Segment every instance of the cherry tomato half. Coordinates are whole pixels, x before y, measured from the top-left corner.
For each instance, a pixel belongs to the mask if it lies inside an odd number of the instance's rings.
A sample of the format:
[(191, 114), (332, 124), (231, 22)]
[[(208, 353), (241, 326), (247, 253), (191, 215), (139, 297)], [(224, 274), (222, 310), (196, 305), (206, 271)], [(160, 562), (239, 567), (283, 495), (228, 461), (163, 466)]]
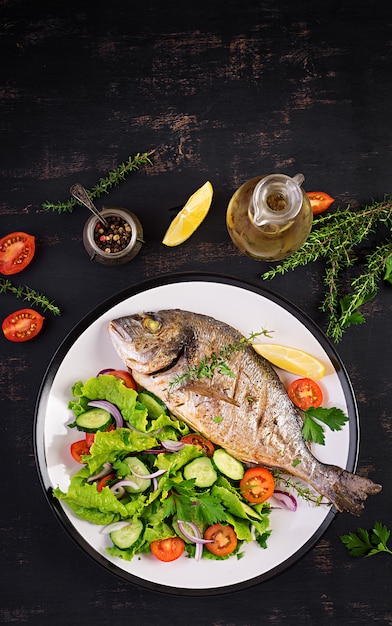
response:
[(211, 458), (213, 454), (215, 449), (213, 444), (202, 436), (197, 434), (191, 434), (181, 438), (181, 442), (186, 444), (190, 444), (195, 446), (202, 451), (207, 455), (207, 457)]
[(39, 313), (31, 309), (25, 308), (26, 309), (21, 309), (7, 316), (2, 323), (2, 329), (5, 336), (8, 340), (15, 342), (22, 342), (27, 341), (35, 337), (41, 330), (44, 319)]
[(94, 432), (92, 433), (86, 433), (85, 437), (86, 443), (86, 444), (88, 447), (89, 448), (93, 445), (95, 437), (95, 433)]
[(206, 529), (204, 535), (204, 539), (213, 540), (211, 543), (206, 543), (205, 546), (212, 554), (219, 556), (225, 556), (231, 554), (235, 549), (237, 545), (237, 537), (235, 532), (231, 526), (224, 526), (220, 524), (214, 524)]
[(307, 192), (307, 195), (309, 198), (312, 209), (314, 215), (324, 212), (335, 200), (331, 196), (324, 192)]
[(150, 548), (152, 553), (155, 557), (161, 561), (166, 562), (174, 561), (180, 557), (184, 551), (185, 545), (183, 540), (179, 537), (172, 537), (164, 539), (152, 541), (150, 544)]
[(240, 490), (243, 497), (250, 502), (255, 504), (264, 502), (274, 493), (274, 478), (270, 471), (262, 467), (254, 467), (247, 470), (246, 471), (240, 483)]
[(98, 481), (97, 486), (97, 491), (100, 492), (102, 491), (105, 486), (108, 486), (108, 483), (115, 478), (116, 478), (116, 474), (114, 472), (103, 477)]
[(287, 391), (288, 394), (293, 403), (299, 408), (304, 411), (311, 407), (318, 407), (322, 404), (323, 396), (322, 391), (316, 382), (308, 378), (301, 378), (293, 381), (290, 385)]
[(35, 237), (23, 232), (14, 232), (5, 236), (0, 239), (0, 273), (6, 275), (10, 275), (18, 273), (21, 271), (30, 263), (34, 256), (35, 250)]
[(70, 447), (70, 450), (71, 454), (75, 461), (76, 461), (83, 464), (84, 462), (81, 457), (84, 455), (88, 455), (90, 454), (90, 450), (88, 445), (87, 444), (86, 439), (85, 439), (74, 442)]
[(110, 372), (110, 376), (111, 375), (123, 381), (126, 387), (136, 390), (136, 384), (133, 378), (130, 373), (124, 370), (114, 370)]
[[(89, 448), (93, 445), (95, 438), (95, 432), (89, 432), (91, 433), (86, 432), (85, 437), (86, 443)], [(109, 426), (103, 431), (101, 432), (108, 432), (116, 429), (115, 425), (113, 424), (109, 424)]]

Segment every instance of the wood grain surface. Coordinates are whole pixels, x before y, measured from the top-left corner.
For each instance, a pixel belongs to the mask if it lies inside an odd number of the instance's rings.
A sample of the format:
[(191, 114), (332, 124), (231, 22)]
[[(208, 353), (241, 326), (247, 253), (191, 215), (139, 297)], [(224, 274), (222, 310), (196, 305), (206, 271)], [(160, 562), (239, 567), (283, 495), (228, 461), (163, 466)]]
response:
[[(44, 294), (61, 308), (61, 316), (46, 315), (44, 330), (36, 340), (16, 345), (0, 337), (1, 448), (3, 461), (0, 548), (0, 622), (7, 625), (134, 624), (211, 626), (392, 624), (391, 557), (386, 554), (357, 559), (350, 557), (338, 537), (361, 526), (369, 530), (377, 519), (392, 528), (390, 459), (392, 455), (391, 348), (391, 286), (382, 282), (378, 296), (363, 307), (367, 323), (348, 329), (337, 349), (348, 371), (358, 402), (361, 435), (358, 471), (383, 484), (382, 494), (369, 499), (361, 519), (339, 514), (318, 543), (294, 566), (264, 583), (217, 597), (170, 597), (126, 582), (100, 567), (77, 547), (52, 514), (41, 488), (33, 448), (33, 418), (40, 385), (54, 352), (75, 325), (105, 299), (145, 279), (182, 271), (207, 271), (255, 281), (292, 301), (324, 329), (326, 320), (319, 307), (324, 291), (322, 261), (263, 284), (259, 276), (268, 266), (241, 255), (232, 244), (225, 226), (226, 205), (235, 189), (246, 180), (263, 172), (304, 173), (306, 190), (325, 190), (337, 200), (335, 206), (360, 206), (391, 194), (392, 9), (389, 0), (312, 2), (215, 0), (187, 3), (176, 0), (132, 2), (114, 0), (105, 3), (4, 0), (0, 3), (1, 78), (0, 83), (0, 236), (19, 229), (36, 235), (36, 258), (24, 272), (11, 277), (14, 285), (26, 285)], [(91, 261), (82, 245), (82, 230), (89, 213), (82, 206), (64, 215), (43, 209), (43, 202), (68, 201), (71, 183), (80, 182), (88, 189), (129, 156), (153, 150), (152, 163), (131, 174), (96, 204), (124, 205), (136, 213), (143, 224), (145, 243), (132, 263), (111, 269)], [(160, 242), (178, 207), (208, 179), (216, 190), (209, 215), (190, 240), (177, 248), (165, 248)], [(1, 294), (1, 319), (24, 305), (11, 293)], [(363, 254), (389, 235), (380, 227), (363, 246)], [(347, 289), (361, 267), (355, 266), (342, 276), (342, 287)]]

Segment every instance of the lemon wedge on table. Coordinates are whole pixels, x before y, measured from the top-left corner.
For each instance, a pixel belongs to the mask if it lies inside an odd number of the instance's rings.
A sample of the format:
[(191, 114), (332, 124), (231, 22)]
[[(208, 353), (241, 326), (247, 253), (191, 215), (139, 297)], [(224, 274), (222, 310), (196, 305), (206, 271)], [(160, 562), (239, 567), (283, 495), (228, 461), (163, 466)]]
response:
[(318, 380), (323, 377), (325, 370), (324, 364), (315, 357), (304, 351), (298, 349), (276, 344), (252, 344), (255, 351), (276, 366), (289, 372), (300, 376)]
[(209, 210), (212, 201), (213, 193), (213, 187), (208, 180), (204, 185), (197, 190), (188, 200), (184, 206), (175, 217), (169, 226), (162, 241), (164, 245), (173, 247), (179, 245), (189, 238), (200, 225), (205, 218)]

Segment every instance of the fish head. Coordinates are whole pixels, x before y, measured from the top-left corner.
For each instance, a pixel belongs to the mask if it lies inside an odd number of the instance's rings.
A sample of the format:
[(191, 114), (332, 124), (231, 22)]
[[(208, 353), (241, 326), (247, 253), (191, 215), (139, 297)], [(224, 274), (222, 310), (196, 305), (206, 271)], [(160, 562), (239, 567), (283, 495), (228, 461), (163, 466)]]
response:
[(193, 336), (193, 331), (184, 321), (180, 314), (182, 312), (174, 310), (161, 311), (150, 313), (142, 313), (118, 318), (110, 321), (108, 330), (113, 344), (123, 362), (133, 371), (137, 371), (148, 375), (168, 369), (178, 361)]

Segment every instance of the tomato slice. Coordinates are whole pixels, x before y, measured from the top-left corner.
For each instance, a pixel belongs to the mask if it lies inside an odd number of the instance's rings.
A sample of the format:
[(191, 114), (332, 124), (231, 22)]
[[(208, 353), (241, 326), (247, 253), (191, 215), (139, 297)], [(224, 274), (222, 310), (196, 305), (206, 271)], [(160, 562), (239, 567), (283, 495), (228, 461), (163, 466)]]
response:
[(293, 381), (289, 386), (287, 393), (294, 404), (299, 408), (304, 411), (311, 407), (318, 407), (321, 405), (323, 398), (322, 392), (318, 384), (314, 381), (308, 378), (301, 378)]
[(246, 471), (240, 483), (240, 490), (243, 497), (250, 502), (255, 504), (264, 502), (273, 494), (275, 485), (273, 476), (270, 471), (262, 467), (253, 467)]
[(172, 537), (164, 539), (152, 541), (150, 544), (150, 548), (152, 553), (155, 557), (161, 561), (166, 562), (173, 561), (177, 559), (183, 554), (185, 546), (184, 541), (179, 537)]
[(85, 439), (74, 442), (70, 447), (70, 450), (71, 454), (75, 461), (79, 463), (86, 463), (80, 458), (84, 455), (88, 455), (90, 454), (90, 450), (88, 445), (87, 444), (86, 439)]
[(202, 436), (194, 433), (181, 438), (181, 442), (188, 444), (194, 445), (200, 450), (204, 452), (210, 459), (213, 454), (215, 449), (213, 444)]
[(6, 275), (10, 275), (18, 273), (21, 271), (30, 263), (34, 256), (35, 250), (35, 237), (23, 232), (14, 232), (5, 236), (0, 239), (0, 273)]
[(231, 554), (236, 549), (237, 543), (237, 535), (231, 526), (224, 526), (217, 523), (207, 528), (204, 534), (204, 539), (213, 540), (211, 543), (206, 543), (205, 546), (212, 554), (219, 556), (225, 556)]
[(324, 212), (335, 200), (331, 196), (324, 192), (307, 192), (307, 195), (309, 198), (312, 209), (314, 215)]
[(97, 491), (100, 492), (102, 491), (104, 487), (108, 485), (109, 482), (115, 478), (116, 478), (116, 474), (114, 472), (103, 477), (98, 481), (97, 486)]
[(93, 445), (95, 437), (95, 433), (94, 432), (92, 433), (86, 433), (85, 437), (86, 443), (86, 444), (88, 447), (89, 448)]
[(133, 378), (130, 373), (124, 370), (114, 370), (110, 372), (110, 375), (114, 376), (118, 379), (122, 380), (124, 383), (126, 387), (136, 390), (136, 384)]
[(22, 342), (27, 341), (35, 337), (41, 330), (44, 319), (40, 314), (32, 309), (25, 308), (16, 311), (5, 318), (2, 324), (2, 329), (5, 336), (8, 340), (15, 342)]
[[(86, 443), (89, 448), (93, 445), (95, 438), (96, 433), (94, 432), (89, 432), (91, 433), (86, 432), (85, 437)], [(103, 431), (101, 432), (108, 432), (116, 429), (116, 426), (113, 424), (109, 424), (109, 426)]]

